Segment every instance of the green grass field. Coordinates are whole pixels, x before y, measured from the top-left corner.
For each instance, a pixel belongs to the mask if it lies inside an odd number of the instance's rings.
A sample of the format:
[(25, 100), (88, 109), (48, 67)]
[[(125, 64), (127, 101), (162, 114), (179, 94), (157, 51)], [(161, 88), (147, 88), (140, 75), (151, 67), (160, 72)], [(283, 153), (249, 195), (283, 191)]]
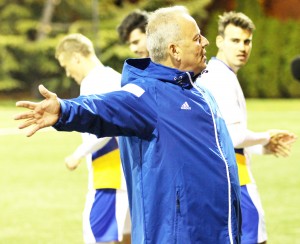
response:
[(272, 156), (262, 156), (254, 155), (252, 162), (252, 168), (260, 193), (266, 214), (267, 228), (269, 239), (268, 244), (296, 244), (300, 243), (300, 214), (299, 210), (300, 202), (300, 113), (300, 100), (247, 100), (249, 115), (249, 127), (254, 130), (260, 131), (273, 128), (290, 130), (298, 135), (298, 140), (293, 146), (292, 155), (288, 158), (276, 158)]
[[(14, 102), (10, 101), (6, 102), (0, 100), (0, 153), (1, 157), (0, 166), (0, 243), (7, 244), (54, 244), (76, 244), (82, 243), (81, 222), (81, 217), (87, 185), (86, 167), (83, 163), (76, 171), (70, 172), (64, 167), (64, 158), (75, 149), (81, 140), (80, 135), (76, 133), (55, 132), (50, 130), (39, 132), (31, 138), (27, 138), (24, 133), (17, 130), (18, 123), (12, 119), (14, 114), (22, 110), (14, 107)], [(269, 238), (268, 244), (295, 244), (300, 242), (300, 214), (298, 210), (300, 205), (300, 143), (298, 140), (294, 145), (292, 155), (288, 158), (276, 158), (272, 156), (254, 156), (252, 166), (262, 199), (266, 214), (267, 226)], [(248, 100), (249, 122), (249, 127), (254, 130), (260, 131), (273, 128), (290, 130), (300, 136), (300, 100)]]
[(22, 134), (17, 134), (18, 130), (9, 130), (9, 134), (5, 135), (5, 128), (17, 128), (18, 122), (12, 120), (14, 114), (18, 111), (24, 111), (16, 108), (8, 103), (3, 107), (1, 102), (0, 109), (0, 132), (0, 153), (1, 157), (0, 168), (0, 244), (15, 244), (19, 243), (28, 244), (33, 244), (37, 243), (42, 244), (79, 244), (83, 243), (81, 229), (81, 215), (84, 204), (87, 185), (87, 177), (85, 164), (80, 165), (78, 169), (72, 172), (68, 171), (64, 164), (64, 159), (68, 154), (72, 152), (81, 141), (80, 135), (74, 132), (70, 133), (50, 131), (41, 132), (28, 139), (23, 132)]

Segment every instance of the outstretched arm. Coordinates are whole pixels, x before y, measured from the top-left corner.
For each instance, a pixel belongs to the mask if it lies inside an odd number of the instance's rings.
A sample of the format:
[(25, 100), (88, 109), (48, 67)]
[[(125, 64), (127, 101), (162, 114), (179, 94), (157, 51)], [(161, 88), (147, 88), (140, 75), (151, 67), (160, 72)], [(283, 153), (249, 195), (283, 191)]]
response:
[(43, 85), (39, 85), (39, 91), (43, 97), (46, 98), (42, 101), (37, 103), (28, 101), (18, 101), (16, 104), (17, 107), (21, 107), (29, 109), (30, 111), (25, 112), (18, 114), (13, 118), (16, 120), (22, 120), (23, 122), (19, 125), (19, 129), (23, 129), (32, 126), (26, 135), (29, 137), (31, 136), (40, 129), (54, 125), (58, 121), (60, 114), (60, 105), (59, 100), (56, 94), (49, 91)]

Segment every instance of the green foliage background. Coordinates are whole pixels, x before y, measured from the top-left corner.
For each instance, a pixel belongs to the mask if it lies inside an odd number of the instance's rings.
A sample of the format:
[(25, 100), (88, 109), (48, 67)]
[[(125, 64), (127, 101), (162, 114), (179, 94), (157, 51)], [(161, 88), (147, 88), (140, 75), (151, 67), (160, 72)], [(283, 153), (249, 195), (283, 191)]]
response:
[[(292, 76), (290, 66), (292, 59), (300, 55), (300, 21), (291, 20), (281, 21), (277, 19), (265, 16), (260, 6), (257, 1), (249, 0), (238, 0), (235, 11), (241, 11), (250, 17), (253, 21), (256, 27), (253, 37), (253, 49), (248, 64), (239, 71), (238, 77), (246, 97), (257, 98), (283, 98), (300, 97), (300, 84)], [(214, 56), (217, 50), (215, 43), (215, 38), (217, 34), (217, 27), (218, 15), (222, 14), (225, 10), (215, 10), (210, 16), (205, 33), (210, 42), (210, 46), (207, 48), (208, 52), (208, 56)]]
[[(90, 38), (94, 43), (98, 55), (103, 63), (113, 67), (121, 73), (124, 59), (135, 56), (128, 49), (128, 47), (120, 44), (116, 29), (121, 20), (131, 11), (137, 8), (151, 11), (163, 6), (178, 5), (185, 5), (197, 21), (203, 33), (209, 40), (211, 44), (208, 48), (208, 56), (213, 56), (217, 51), (214, 43), (217, 26), (217, 16), (225, 10), (211, 7), (216, 0), (137, 0), (124, 0), (122, 5), (118, 6), (115, 0), (98, 1), (56, 0), (51, 23), (41, 27), (41, 22), (42, 14), (46, 0), (0, 0), (0, 95), (9, 95), (22, 91), (22, 95), (38, 97), (36, 85), (42, 83), (62, 97), (73, 97), (79, 94), (78, 86), (70, 79), (66, 77), (63, 69), (59, 67), (58, 63), (54, 56), (55, 47), (59, 39), (64, 35), (69, 33), (80, 32)], [(300, 97), (300, 84), (293, 79), (290, 70), (290, 63), (293, 58), (300, 53), (300, 36), (299, 21), (292, 20), (282, 21), (265, 16), (261, 10), (257, 0), (236, 0), (236, 10), (244, 12), (252, 18), (257, 28), (254, 34), (254, 45), (251, 58), (247, 66), (240, 71), (239, 77), (244, 90), (247, 97), (271, 98), (283, 98)], [(36, 40), (37, 32), (40, 28), (46, 33), (46, 39)], [(99, 5), (92, 5), (97, 1)]]

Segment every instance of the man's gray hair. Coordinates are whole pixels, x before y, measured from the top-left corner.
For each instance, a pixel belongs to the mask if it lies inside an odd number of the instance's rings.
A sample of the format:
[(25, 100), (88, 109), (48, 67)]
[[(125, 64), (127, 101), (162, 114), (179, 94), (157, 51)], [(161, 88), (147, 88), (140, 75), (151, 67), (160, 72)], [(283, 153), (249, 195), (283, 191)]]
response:
[(161, 8), (151, 13), (148, 20), (148, 24), (146, 30), (147, 44), (147, 48), (149, 51), (150, 58), (155, 62), (158, 62), (166, 60), (168, 52), (168, 44), (177, 42), (182, 39), (180, 26), (177, 20), (179, 15), (180, 16), (185, 14), (189, 14), (188, 10), (183, 6), (174, 6), (172, 7)]

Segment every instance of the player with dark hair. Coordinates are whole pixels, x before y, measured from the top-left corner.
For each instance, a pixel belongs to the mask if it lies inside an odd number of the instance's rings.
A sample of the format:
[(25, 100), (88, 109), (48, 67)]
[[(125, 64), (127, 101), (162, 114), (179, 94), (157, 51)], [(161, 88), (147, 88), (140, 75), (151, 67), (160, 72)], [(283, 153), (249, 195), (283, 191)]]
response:
[(122, 43), (128, 43), (130, 50), (135, 53), (138, 57), (142, 58), (149, 57), (149, 53), (146, 46), (146, 27), (148, 20), (148, 18), (149, 14), (145, 11), (139, 10), (135, 10), (125, 17), (117, 29), (120, 39)]

